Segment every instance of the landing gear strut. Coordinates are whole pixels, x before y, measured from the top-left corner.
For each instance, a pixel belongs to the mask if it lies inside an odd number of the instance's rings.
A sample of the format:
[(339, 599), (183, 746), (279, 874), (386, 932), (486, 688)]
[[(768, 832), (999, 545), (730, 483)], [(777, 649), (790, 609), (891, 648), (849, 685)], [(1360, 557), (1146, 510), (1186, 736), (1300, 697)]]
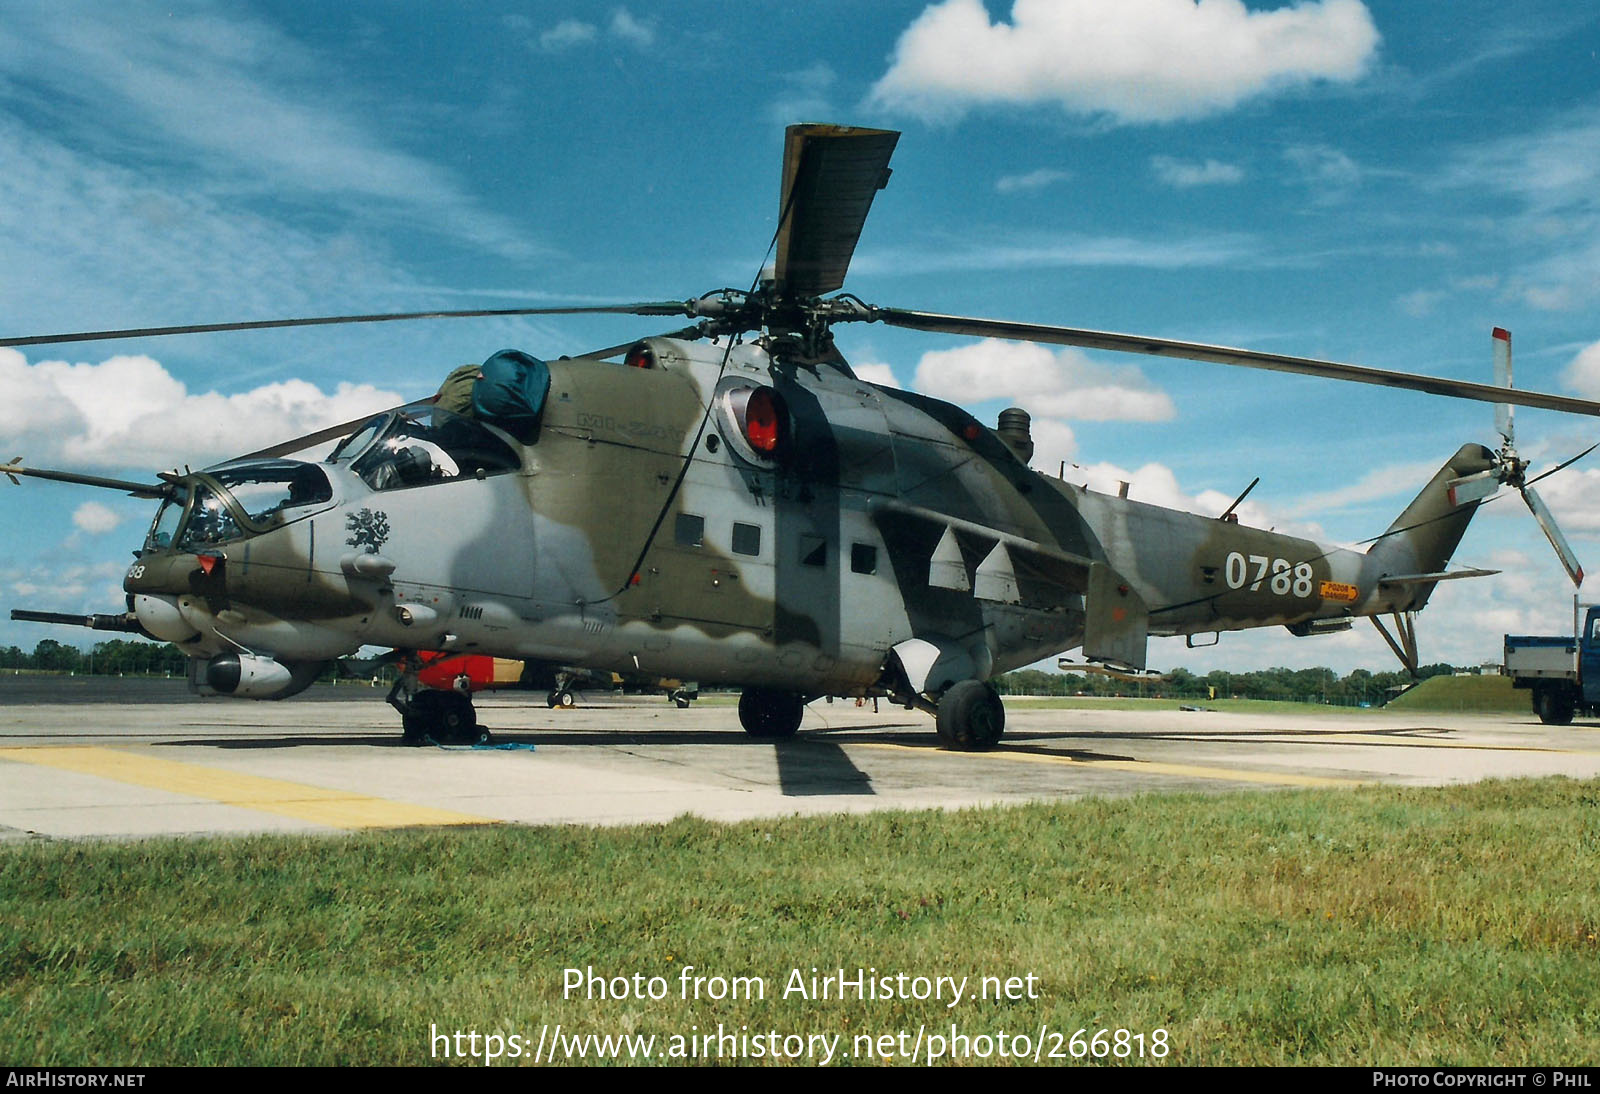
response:
[(741, 725), (750, 736), (763, 739), (785, 739), (793, 737), (800, 725), (804, 712), (804, 697), (797, 693), (763, 688), (747, 688), (741, 693), (738, 708)]
[(414, 666), (408, 665), (389, 693), (388, 702), (402, 715), (403, 741), (408, 744), (421, 744), (430, 740), (443, 744), (472, 744), (487, 743), (490, 738), (489, 732), (479, 727), (470, 694), (458, 691), (438, 691), (423, 688), (418, 684)]
[(987, 682), (969, 679), (959, 682), (947, 689), (939, 703), (936, 718), (936, 731), (942, 746), (950, 750), (979, 751), (994, 747), (1002, 736), (1005, 718), (1004, 706), (996, 690)]

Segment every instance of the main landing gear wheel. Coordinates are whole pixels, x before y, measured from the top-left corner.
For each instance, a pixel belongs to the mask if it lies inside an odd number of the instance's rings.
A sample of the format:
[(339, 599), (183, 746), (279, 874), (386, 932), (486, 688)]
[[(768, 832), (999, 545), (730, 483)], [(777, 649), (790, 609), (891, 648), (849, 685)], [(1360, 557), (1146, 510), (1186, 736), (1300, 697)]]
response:
[(986, 750), (995, 746), (1003, 734), (1005, 715), (1003, 703), (995, 689), (987, 681), (963, 680), (949, 688), (939, 703), (936, 720), (936, 731), (942, 746), (950, 750), (971, 751)]
[(547, 705), (553, 709), (557, 707), (571, 709), (575, 704), (575, 699), (572, 693), (566, 690), (548, 692), (547, 699)]
[(488, 732), (478, 727), (475, 710), (469, 696), (456, 692), (424, 690), (414, 695), (409, 702), (409, 712), (402, 714), (405, 742), (421, 743), (426, 737), (445, 744), (463, 744), (486, 743), (489, 739)]
[(804, 712), (804, 698), (797, 693), (761, 688), (747, 688), (740, 695), (738, 709), (741, 725), (750, 736), (762, 739), (785, 739), (793, 737), (799, 728)]

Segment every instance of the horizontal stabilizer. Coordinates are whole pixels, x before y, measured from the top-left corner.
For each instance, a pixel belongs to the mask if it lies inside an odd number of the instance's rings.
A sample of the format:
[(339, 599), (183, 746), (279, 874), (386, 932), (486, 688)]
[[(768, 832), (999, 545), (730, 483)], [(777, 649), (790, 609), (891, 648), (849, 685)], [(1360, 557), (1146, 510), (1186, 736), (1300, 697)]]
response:
[(1498, 570), (1474, 569), (1461, 570), (1429, 573), (1385, 576), (1381, 578), (1379, 583), (1383, 585), (1405, 585), (1434, 583), (1438, 581), (1491, 576), (1502, 572)]

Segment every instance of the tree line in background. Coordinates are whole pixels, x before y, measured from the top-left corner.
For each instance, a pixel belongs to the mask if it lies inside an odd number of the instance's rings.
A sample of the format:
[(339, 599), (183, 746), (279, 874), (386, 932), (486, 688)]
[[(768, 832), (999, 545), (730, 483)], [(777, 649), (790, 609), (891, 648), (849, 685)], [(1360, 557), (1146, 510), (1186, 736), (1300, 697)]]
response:
[[(1012, 671), (993, 681), (1002, 694), (1069, 696), (1122, 696), (1206, 700), (1233, 698), (1323, 703), (1348, 706), (1381, 705), (1396, 692), (1414, 681), (1401, 671), (1376, 673), (1360, 668), (1341, 678), (1329, 668), (1298, 669), (1278, 668), (1246, 672), (1212, 671), (1202, 677), (1178, 667), (1157, 678), (1134, 680), (1098, 674), (1057, 673), (1031, 669)], [(1455, 667), (1441, 663), (1420, 667), (1419, 679), (1456, 673)]]
[(111, 640), (96, 644), (88, 652), (49, 638), (38, 643), (30, 655), (14, 645), (0, 650), (0, 671), (21, 669), (51, 672), (100, 675), (168, 675), (183, 677), (186, 673), (186, 656), (173, 645), (131, 640)]
[[(1309, 702), (1351, 706), (1383, 704), (1394, 692), (1412, 682), (1405, 673), (1356, 670), (1341, 678), (1328, 668), (1299, 669), (1276, 668), (1249, 672), (1212, 671), (1202, 677), (1179, 667), (1156, 679), (1134, 681), (1098, 674), (1059, 673), (1025, 668), (1005, 674), (994, 681), (1001, 694), (1059, 696), (1124, 696), (1204, 700), (1232, 698)], [(29, 654), (14, 645), (0, 650), (0, 671), (25, 670), (95, 675), (186, 675), (186, 657), (174, 646), (134, 640), (112, 640), (96, 644), (89, 652), (46, 638)], [(1421, 678), (1455, 673), (1456, 668), (1442, 663), (1421, 667)]]

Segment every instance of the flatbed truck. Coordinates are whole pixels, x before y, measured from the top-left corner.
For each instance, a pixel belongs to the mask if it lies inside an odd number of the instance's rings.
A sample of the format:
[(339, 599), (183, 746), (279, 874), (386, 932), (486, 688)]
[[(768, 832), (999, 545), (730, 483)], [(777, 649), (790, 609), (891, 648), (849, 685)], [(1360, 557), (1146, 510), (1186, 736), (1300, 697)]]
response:
[(1574, 635), (1554, 636), (1505, 635), (1502, 674), (1512, 677), (1514, 688), (1531, 690), (1533, 710), (1544, 724), (1568, 725), (1576, 714), (1592, 715), (1600, 711), (1600, 605), (1586, 606), (1581, 627), (1576, 627)]

